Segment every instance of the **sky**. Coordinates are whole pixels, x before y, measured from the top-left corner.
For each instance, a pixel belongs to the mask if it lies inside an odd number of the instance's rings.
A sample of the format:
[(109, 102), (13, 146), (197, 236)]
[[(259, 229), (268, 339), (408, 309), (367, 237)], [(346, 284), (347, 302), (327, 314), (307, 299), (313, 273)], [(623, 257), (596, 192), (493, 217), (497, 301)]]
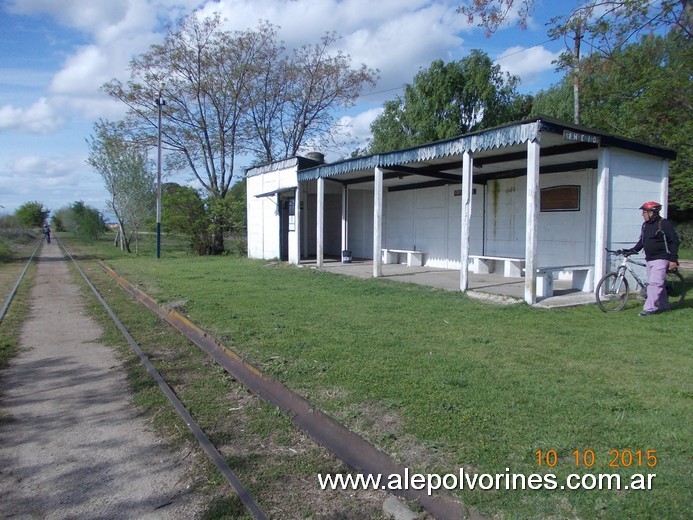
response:
[[(563, 41), (549, 41), (545, 24), (552, 17), (564, 13), (573, 2), (537, 0), (527, 30), (521, 30), (513, 21), (489, 37), (455, 11), (463, 0), (231, 0), (202, 2), (187, 0), (0, 0), (0, 214), (11, 214), (23, 203), (37, 201), (53, 212), (80, 200), (109, 217), (106, 204), (108, 195), (101, 177), (86, 162), (89, 151), (87, 142), (98, 119), (117, 121), (123, 117), (125, 106), (101, 92), (100, 87), (110, 79), (129, 80), (129, 60), (148, 51), (151, 46), (162, 42), (167, 30), (179, 19), (196, 11), (205, 14), (220, 12), (228, 30), (254, 29), (264, 19), (279, 27), (279, 38), (288, 49), (318, 42), (327, 31), (339, 34), (339, 49), (351, 57), (353, 68), (364, 64), (379, 71), (378, 85), (363, 92), (354, 107), (335, 115), (364, 146), (370, 134), (370, 125), (386, 101), (402, 94), (404, 84), (411, 83), (416, 73), (438, 58), (446, 62), (462, 59), (474, 49), (481, 49), (505, 71), (519, 77), (521, 93), (535, 93), (560, 81), (553, 62), (564, 47)], [(240, 157), (235, 175), (240, 177), (251, 162)], [(185, 177), (164, 179), (200, 187)], [(346, 157), (356, 147), (352, 145), (341, 154)], [(326, 153), (327, 161), (340, 158)]]

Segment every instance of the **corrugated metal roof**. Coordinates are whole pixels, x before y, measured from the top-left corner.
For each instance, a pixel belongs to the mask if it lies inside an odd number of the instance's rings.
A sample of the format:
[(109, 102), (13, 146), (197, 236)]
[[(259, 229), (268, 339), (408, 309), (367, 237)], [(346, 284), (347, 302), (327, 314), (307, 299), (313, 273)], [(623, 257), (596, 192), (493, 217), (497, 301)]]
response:
[(355, 158), (307, 169), (297, 174), (299, 182), (334, 176), (351, 172), (403, 164), (409, 164), (458, 155), (467, 151), (471, 152), (520, 144), (535, 139), (540, 139), (540, 120), (507, 126), (454, 138), (412, 148), (398, 151)]
[(516, 146), (533, 140), (540, 141), (542, 132), (560, 134), (567, 130), (584, 134), (588, 136), (598, 136), (603, 146), (613, 146), (671, 159), (677, 155), (670, 149), (620, 137), (598, 130), (568, 123), (550, 117), (541, 116), (528, 120), (483, 130), (453, 138), (402, 150), (347, 159), (328, 164), (312, 165), (312, 161), (299, 156), (248, 170), (248, 176), (256, 175), (298, 165), (298, 182), (308, 181), (362, 171), (373, 170), (378, 167), (385, 168), (401, 165), (409, 165), (462, 155), (466, 151), (473, 153), (481, 151)]

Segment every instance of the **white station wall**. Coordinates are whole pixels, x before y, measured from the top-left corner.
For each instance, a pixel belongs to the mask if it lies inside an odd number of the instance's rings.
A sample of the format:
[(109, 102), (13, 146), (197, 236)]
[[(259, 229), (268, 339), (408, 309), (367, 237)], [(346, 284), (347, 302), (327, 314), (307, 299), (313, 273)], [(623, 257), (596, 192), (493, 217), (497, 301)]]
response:
[(278, 195), (274, 194), (258, 198), (257, 195), (287, 188), (291, 188), (297, 186), (296, 166), (284, 169), (247, 177), (247, 223), (248, 257), (259, 259), (271, 259), (280, 257), (280, 223), (278, 201)]
[(352, 257), (369, 259), (373, 259), (373, 226), (374, 206), (373, 191), (351, 188), (348, 189), (348, 240), (347, 249), (352, 251)]
[[(385, 198), (383, 233), (383, 247), (395, 249), (416, 249), (424, 252), (425, 265), (442, 268), (459, 269), (461, 250), (461, 191), (459, 187), (451, 185), (421, 189), (387, 192)], [(475, 185), (472, 199), (471, 244), (472, 254), (481, 254), (483, 187)]]
[[(461, 229), (461, 198), (458, 185), (423, 189), (386, 192), (384, 212), (383, 247), (398, 249), (416, 249), (425, 252), (424, 258), (426, 266), (459, 269)], [(472, 216), (470, 231), (470, 254), (525, 258), (526, 177), (490, 181), (487, 186), (473, 185)], [(548, 174), (540, 176), (540, 188), (567, 185), (580, 185), (580, 209), (576, 211), (557, 211), (539, 213), (538, 248), (540, 266), (547, 266), (591, 264), (593, 256), (595, 175), (592, 170), (558, 174)], [(350, 242), (355, 250), (361, 232), (372, 229), (372, 192), (362, 192), (368, 195), (358, 201), (369, 203), (364, 209), (370, 213), (361, 219), (350, 194)], [(373, 246), (365, 243), (364, 250)]]
[[(553, 211), (539, 212), (537, 236), (538, 264), (544, 267), (567, 265), (587, 265), (592, 263), (593, 255), (595, 222), (594, 217), (596, 178), (593, 169), (566, 173), (541, 175), (539, 181), (540, 189), (567, 185), (580, 186), (579, 211)], [(526, 176), (517, 178), (492, 181), (488, 182), (486, 221), (486, 232), (485, 255), (525, 258), (526, 212)]]
[(642, 223), (642, 217), (639, 208), (645, 202), (651, 200), (662, 203), (662, 188), (664, 161), (660, 159), (640, 154), (626, 153), (615, 149), (611, 152), (610, 177), (610, 188), (611, 202), (609, 214), (609, 225), (610, 233), (608, 239), (609, 249), (616, 249), (633, 246), (638, 240)]

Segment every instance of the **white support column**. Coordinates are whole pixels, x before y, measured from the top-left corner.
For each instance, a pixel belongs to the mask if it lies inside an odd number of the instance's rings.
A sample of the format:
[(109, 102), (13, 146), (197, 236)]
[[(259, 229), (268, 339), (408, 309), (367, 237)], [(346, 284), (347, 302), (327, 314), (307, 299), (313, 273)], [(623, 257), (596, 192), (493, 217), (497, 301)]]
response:
[(342, 210), (341, 243), (341, 247), (342, 251), (348, 249), (348, 186), (344, 185), (342, 192)]
[(383, 170), (376, 166), (374, 174), (374, 198), (373, 241), (373, 276), (378, 277), (382, 276), (382, 231), (383, 209)]
[(468, 266), (470, 243), (470, 229), (472, 206), (472, 186), (473, 160), (471, 154), (465, 150), (462, 160), (462, 198), (461, 205), (462, 209), (461, 214), (461, 237), (460, 290), (463, 292), (467, 290), (469, 285), (469, 271)]
[(324, 184), (325, 183), (324, 178), (320, 177), (317, 181), (317, 230), (316, 237), (317, 241), (316, 248), (316, 263), (318, 268), (323, 268), (324, 237), (324, 193), (325, 189)]
[(668, 207), (669, 185), (669, 161), (666, 159), (662, 159), (662, 169), (661, 192), (661, 199), (662, 209), (661, 213), (664, 218), (668, 218)]
[(302, 226), (301, 209), (302, 190), (300, 184), (297, 185), (295, 196), (295, 204), (294, 208), (295, 216), (294, 236), (295, 244), (296, 257), (294, 261), (295, 265), (300, 265), (302, 246), (301, 244), (302, 240), (302, 232), (301, 228)]
[(601, 279), (606, 272), (607, 268), (607, 257), (605, 249), (608, 242), (608, 227), (610, 206), (609, 201), (610, 169), (610, 155), (609, 148), (600, 147), (598, 159), (595, 230), (595, 259), (594, 257), (595, 269), (593, 279), (593, 283)]
[(535, 304), (537, 293), (536, 288), (537, 266), (537, 243), (538, 245), (537, 233), (538, 217), (537, 212), (539, 208), (539, 177), (540, 155), (540, 145), (538, 141), (534, 140), (528, 142), (527, 155), (527, 177), (526, 200), (526, 233), (525, 256), (525, 301), (531, 305)]

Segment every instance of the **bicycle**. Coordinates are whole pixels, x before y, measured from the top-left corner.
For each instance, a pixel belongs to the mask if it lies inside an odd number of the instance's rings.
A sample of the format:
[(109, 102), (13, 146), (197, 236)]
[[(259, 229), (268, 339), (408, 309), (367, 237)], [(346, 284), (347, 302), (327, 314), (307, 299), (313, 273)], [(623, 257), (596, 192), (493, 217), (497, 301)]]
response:
[[(607, 250), (610, 254), (623, 257), (616, 271), (606, 274), (599, 282), (595, 290), (597, 303), (603, 312), (619, 311), (625, 308), (630, 297), (629, 283), (625, 273), (630, 273), (636, 283), (636, 288), (640, 288), (639, 297), (645, 298), (648, 283), (640, 278), (630, 264), (645, 267), (646, 263), (628, 258), (634, 253), (621, 250)], [(683, 277), (677, 270), (668, 270), (665, 285), (671, 308), (676, 307), (682, 303), (685, 297), (685, 285)]]

